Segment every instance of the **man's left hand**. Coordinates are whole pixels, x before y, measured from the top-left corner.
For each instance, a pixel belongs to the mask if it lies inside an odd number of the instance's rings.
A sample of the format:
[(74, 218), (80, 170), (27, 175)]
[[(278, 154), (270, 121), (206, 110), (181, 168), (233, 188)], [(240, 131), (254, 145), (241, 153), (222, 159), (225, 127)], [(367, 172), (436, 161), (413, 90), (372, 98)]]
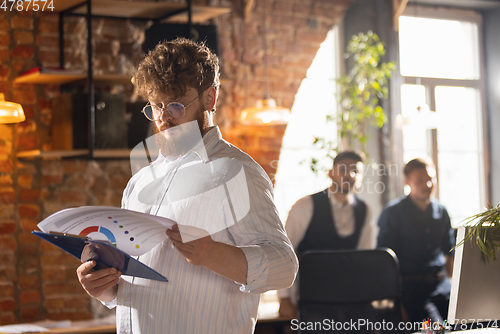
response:
[[(218, 242), (213, 241), (207, 231), (191, 226), (184, 225), (179, 228), (179, 224), (174, 224), (171, 229), (167, 230), (167, 235), (170, 239), (176, 249), (186, 258), (189, 263), (196, 265), (208, 266), (211, 259), (213, 259), (213, 253)], [(192, 241), (186, 242), (182, 241), (182, 237)], [(180, 228), (183, 232), (181, 237), (181, 233)]]
[[(220, 275), (242, 284), (246, 284), (248, 266), (245, 254), (240, 248), (213, 240), (207, 231), (191, 226), (174, 224), (166, 233), (176, 249), (186, 258), (188, 262), (194, 265), (200, 265), (205, 267)], [(183, 237), (186, 242), (183, 242)]]

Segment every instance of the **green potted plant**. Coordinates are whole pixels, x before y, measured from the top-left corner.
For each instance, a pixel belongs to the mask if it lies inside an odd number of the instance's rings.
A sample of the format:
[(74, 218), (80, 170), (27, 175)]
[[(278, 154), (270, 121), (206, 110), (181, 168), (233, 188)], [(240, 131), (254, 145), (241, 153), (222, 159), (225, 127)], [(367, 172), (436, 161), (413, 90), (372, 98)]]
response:
[[(347, 74), (340, 76), (336, 81), (338, 88), (338, 100), (341, 110), (335, 115), (327, 115), (326, 122), (335, 122), (340, 139), (340, 149), (345, 150), (357, 144), (361, 144), (361, 149), (365, 152), (365, 145), (368, 139), (367, 128), (371, 126), (382, 127), (387, 120), (384, 110), (380, 105), (380, 100), (388, 98), (388, 81), (396, 67), (394, 62), (381, 63), (381, 59), (385, 54), (385, 49), (383, 44), (375, 33), (369, 30), (366, 34), (362, 33), (352, 36), (347, 46), (345, 58), (351, 58), (353, 62), (352, 70)], [(319, 137), (315, 137), (314, 144), (326, 152), (328, 157), (332, 157), (332, 153), (338, 149), (336, 142)], [(313, 171), (317, 173), (317, 159), (312, 159), (310, 164)]]
[(500, 203), (494, 208), (490, 203), (485, 211), (472, 216), (463, 221), (467, 229), (464, 239), (457, 244), (454, 248), (461, 246), (467, 241), (476, 242), (482, 254), (483, 259), (485, 262), (490, 258), (496, 261), (496, 255), (500, 248)]

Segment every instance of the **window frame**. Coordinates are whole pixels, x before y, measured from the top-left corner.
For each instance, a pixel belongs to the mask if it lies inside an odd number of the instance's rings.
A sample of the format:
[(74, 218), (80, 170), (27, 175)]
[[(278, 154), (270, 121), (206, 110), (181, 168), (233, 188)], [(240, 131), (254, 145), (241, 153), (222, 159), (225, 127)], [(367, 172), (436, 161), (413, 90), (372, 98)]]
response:
[[(425, 77), (405, 76), (398, 71), (401, 79), (397, 86), (397, 90), (401, 95), (401, 85), (406, 84), (424, 85), (426, 92), (426, 97), (430, 110), (436, 110), (436, 106), (435, 87), (440, 86), (465, 87), (477, 89), (480, 98), (481, 116), (481, 132), (483, 162), (483, 172), (481, 178), (483, 193), (482, 203), (490, 203), (490, 170), (488, 117), (487, 113), (486, 96), (486, 89), (484, 53), (483, 21), (481, 13), (472, 10), (412, 5), (408, 5), (400, 16), (409, 16), (421, 18), (453, 20), (471, 22), (477, 24), (477, 40), (478, 52), (477, 56), (479, 75), (479, 79), (454, 79)], [(437, 196), (439, 196), (439, 170), (437, 134), (437, 129), (430, 130), (430, 134), (432, 143), (432, 155), (431, 157), (436, 165), (437, 179)], [(403, 156), (404, 148), (402, 148), (403, 140), (402, 131), (400, 134), (393, 137), (398, 141), (401, 148), (398, 153), (398, 160), (403, 162)], [(399, 103), (396, 110), (397, 115), (401, 113), (401, 103)], [(398, 52), (398, 63), (400, 66), (399, 50)], [(404, 184), (404, 179), (398, 181)], [(399, 37), (398, 39), (398, 51), (399, 49)], [(400, 102), (401, 96), (398, 99)]]

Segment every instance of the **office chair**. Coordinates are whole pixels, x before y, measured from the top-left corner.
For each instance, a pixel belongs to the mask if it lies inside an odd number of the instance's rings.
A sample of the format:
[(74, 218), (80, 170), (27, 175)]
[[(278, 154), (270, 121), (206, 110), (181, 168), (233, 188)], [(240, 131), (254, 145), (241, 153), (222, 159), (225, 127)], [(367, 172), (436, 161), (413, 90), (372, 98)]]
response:
[(326, 333), (330, 332), (343, 333), (351, 332), (366, 333), (399, 333), (398, 326), (401, 319), (400, 296), (400, 282), (398, 262), (395, 254), (392, 250), (385, 248), (371, 250), (313, 251), (305, 252), (299, 259), (299, 296), (298, 303), (300, 327), (300, 333)]

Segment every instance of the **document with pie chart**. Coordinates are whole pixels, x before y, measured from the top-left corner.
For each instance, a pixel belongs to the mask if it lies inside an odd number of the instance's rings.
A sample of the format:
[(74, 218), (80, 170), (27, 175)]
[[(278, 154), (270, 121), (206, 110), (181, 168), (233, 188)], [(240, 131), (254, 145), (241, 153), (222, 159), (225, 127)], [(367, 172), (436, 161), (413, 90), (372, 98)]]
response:
[(164, 277), (130, 256), (139, 256), (147, 252), (167, 238), (166, 231), (174, 225), (175, 221), (162, 217), (154, 216), (134, 211), (114, 207), (98, 206), (86, 206), (62, 210), (48, 217), (38, 224), (40, 231), (32, 232), (39, 237), (50, 242), (83, 261), (95, 260), (98, 264), (97, 269), (104, 267), (115, 267), (125, 275), (168, 281)]

